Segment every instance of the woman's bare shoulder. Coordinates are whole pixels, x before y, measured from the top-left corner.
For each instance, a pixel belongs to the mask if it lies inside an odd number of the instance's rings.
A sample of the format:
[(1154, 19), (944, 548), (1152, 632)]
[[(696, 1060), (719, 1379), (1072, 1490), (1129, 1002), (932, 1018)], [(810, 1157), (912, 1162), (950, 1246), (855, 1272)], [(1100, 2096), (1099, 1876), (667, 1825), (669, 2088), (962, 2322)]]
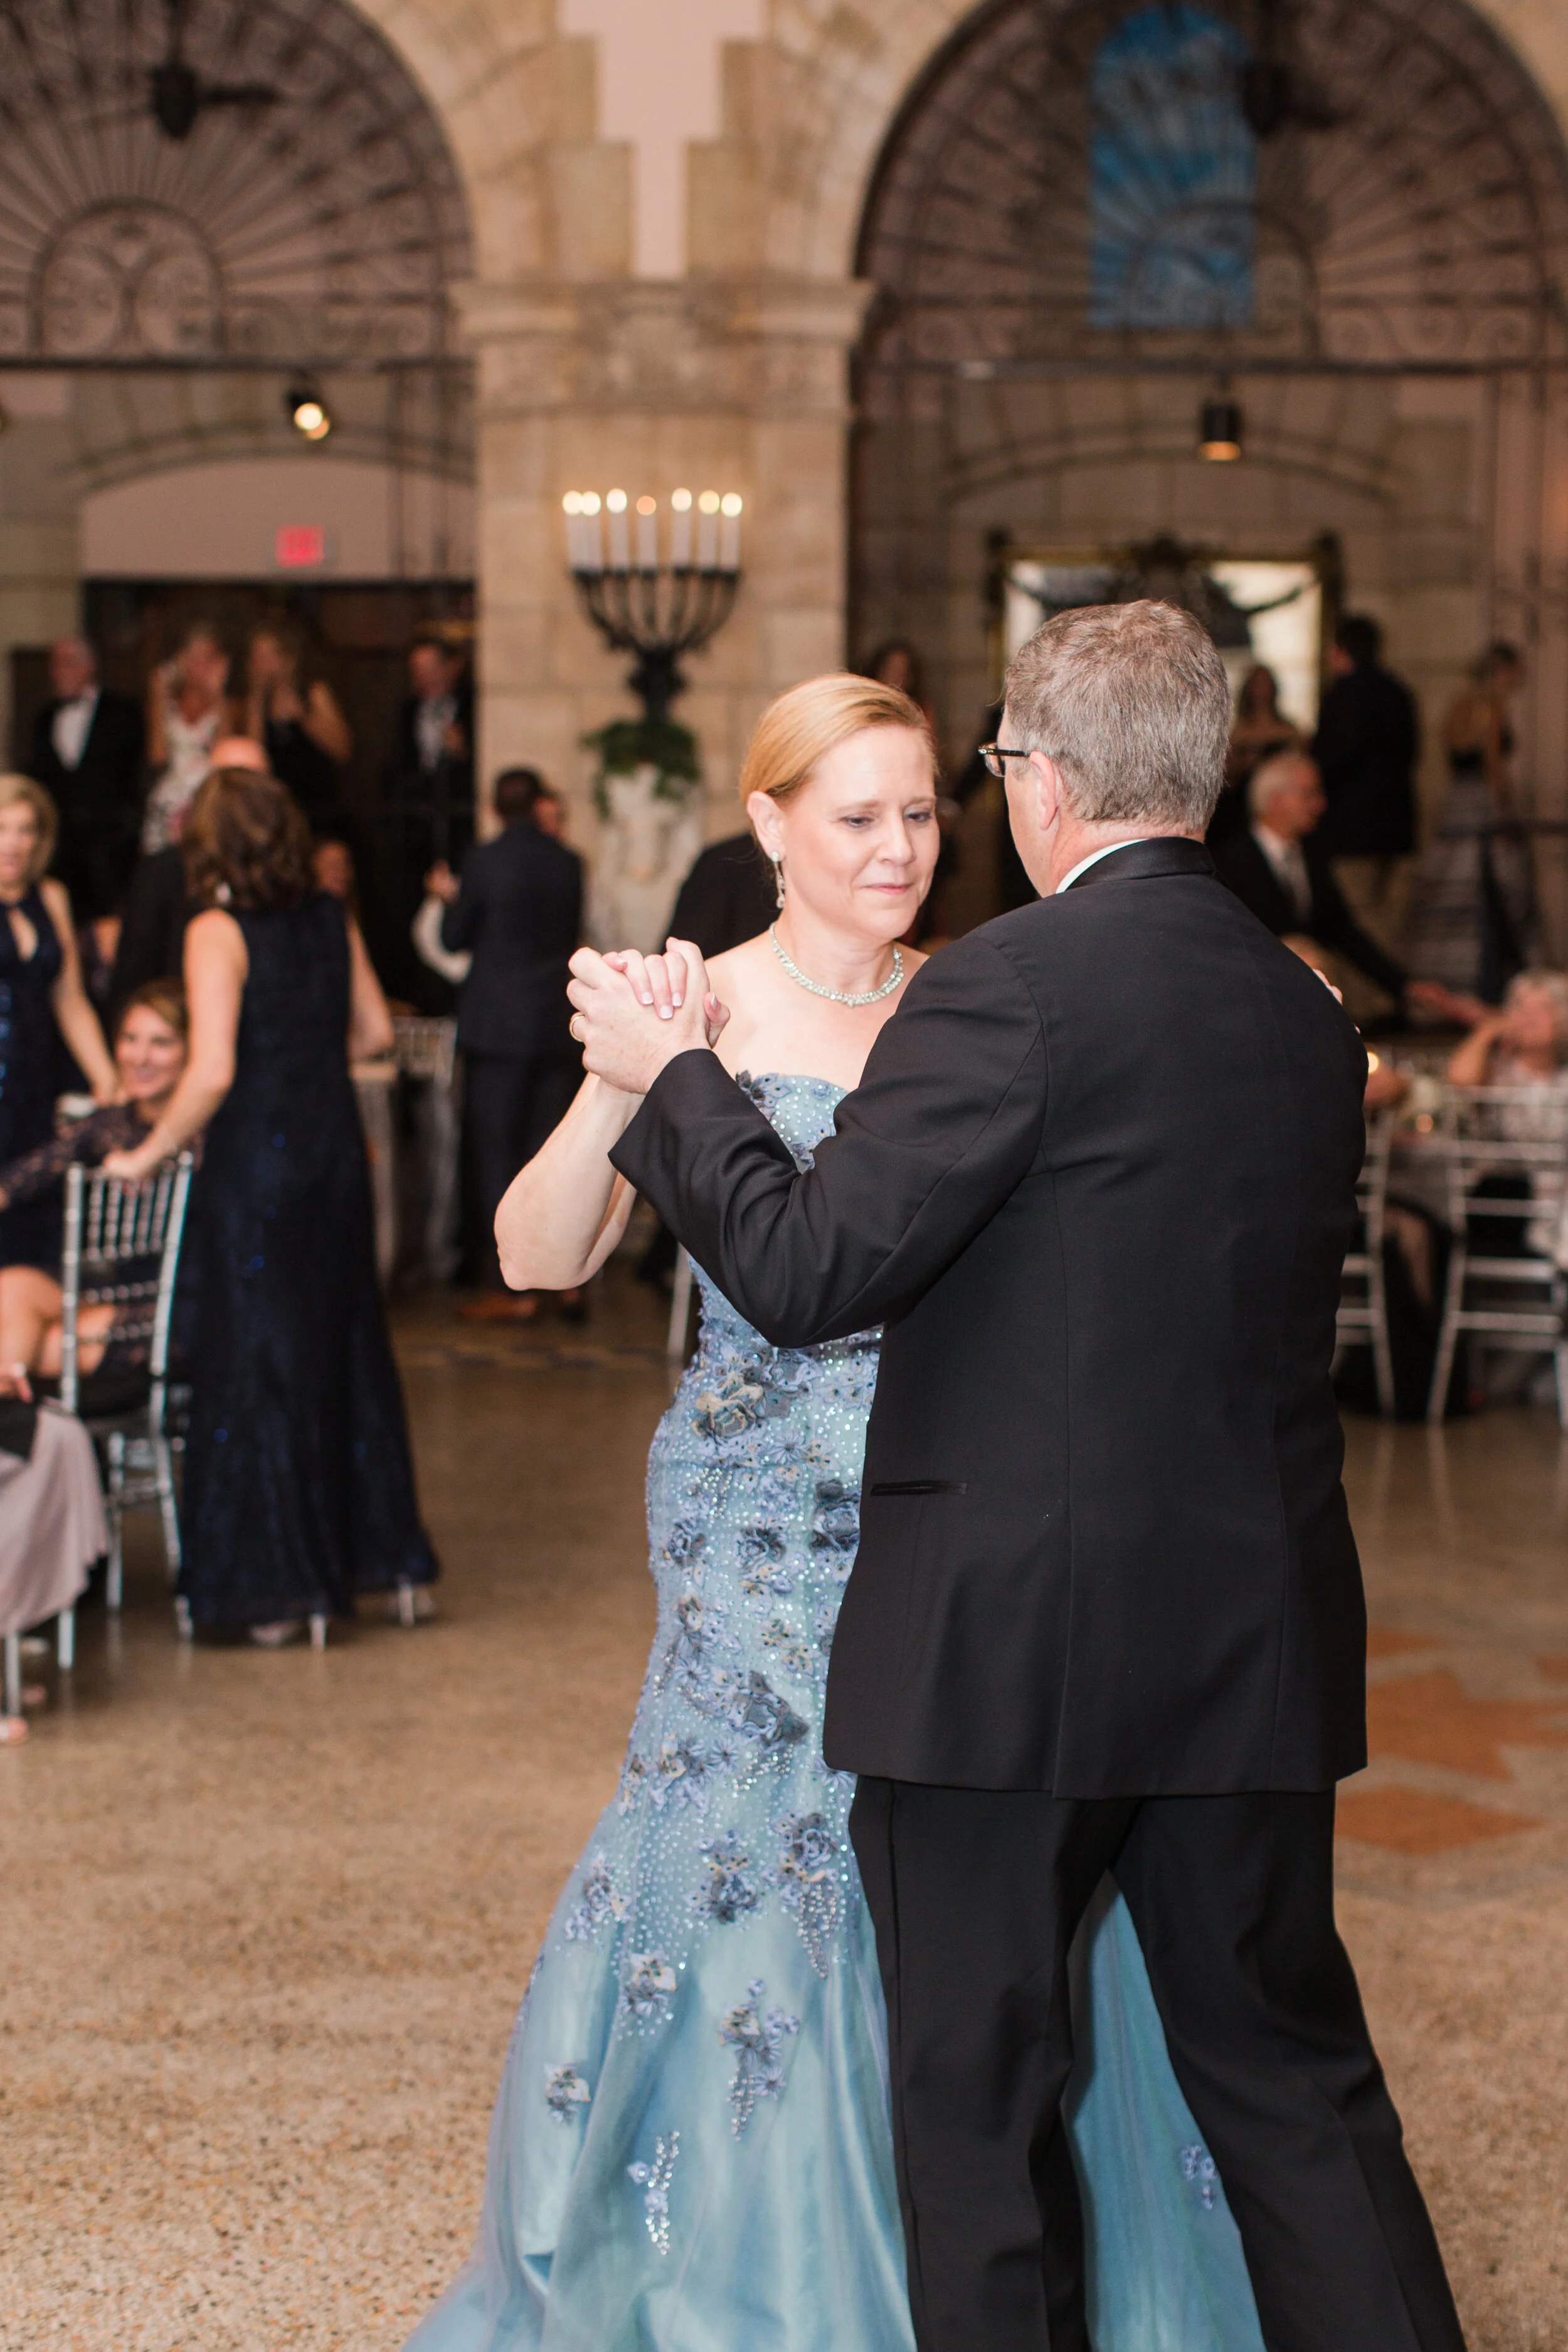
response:
[(56, 927), (63, 934), (71, 929), (73, 921), (71, 906), (67, 887), (54, 877), (43, 877), (38, 883), (39, 895)]

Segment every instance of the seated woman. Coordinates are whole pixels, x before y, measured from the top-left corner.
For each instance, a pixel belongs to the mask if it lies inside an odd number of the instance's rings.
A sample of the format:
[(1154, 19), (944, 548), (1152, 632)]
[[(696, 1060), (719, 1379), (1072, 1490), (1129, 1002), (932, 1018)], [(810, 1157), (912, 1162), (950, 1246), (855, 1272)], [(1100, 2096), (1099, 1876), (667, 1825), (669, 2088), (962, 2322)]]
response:
[[(1465, 1087), (1494, 1087), (1522, 1090), (1536, 1097), (1498, 1105), (1494, 1132), (1510, 1142), (1549, 1143), (1561, 1140), (1568, 1125), (1568, 974), (1540, 969), (1521, 971), (1510, 983), (1500, 1008), (1485, 1011), (1449, 1060), (1447, 1074), (1450, 1085)], [(1540, 1255), (1568, 1256), (1568, 1235), (1555, 1187), (1516, 1170), (1484, 1178), (1476, 1190), (1500, 1199), (1537, 1199), (1542, 1213), (1532, 1218), (1471, 1215), (1468, 1238), (1471, 1251), (1494, 1256)]]
[[(183, 991), (174, 981), (158, 981), (135, 992), (121, 1013), (114, 1039), (114, 1057), (122, 1099), (98, 1110), (60, 1135), (0, 1170), (0, 1210), (61, 1193), (66, 1171), (73, 1164), (96, 1167), (113, 1150), (135, 1147), (155, 1124), (184, 1071), (186, 1058), (186, 1016)], [(34, 1262), (0, 1268), (0, 1394), (30, 1395), (32, 1376), (57, 1377), (60, 1371), (62, 1294), (59, 1277), (59, 1247), (63, 1206), (50, 1250), (37, 1253)], [(150, 1334), (148, 1310), (144, 1303), (91, 1305), (82, 1308), (79, 1327), (79, 1363), (83, 1375), (135, 1374), (146, 1361)]]

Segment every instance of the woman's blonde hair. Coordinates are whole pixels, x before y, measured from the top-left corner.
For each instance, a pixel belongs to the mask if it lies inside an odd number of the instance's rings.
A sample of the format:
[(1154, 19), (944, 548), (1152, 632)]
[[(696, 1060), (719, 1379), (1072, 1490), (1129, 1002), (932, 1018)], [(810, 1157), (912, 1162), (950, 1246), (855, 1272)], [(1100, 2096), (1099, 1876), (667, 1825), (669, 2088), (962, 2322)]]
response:
[(809, 679), (782, 694), (764, 710), (752, 736), (741, 773), (739, 791), (743, 806), (758, 791), (782, 804), (800, 790), (819, 761), (840, 743), (869, 728), (894, 726), (918, 732), (936, 758), (920, 706), (900, 690), (856, 674), (837, 673)]
[(40, 784), (19, 773), (0, 773), (0, 810), (20, 802), (27, 804), (33, 812), (37, 830), (37, 845), (26, 868), (26, 882), (30, 887), (47, 873), (55, 849), (58, 832), (58, 809), (52, 797)]
[(1505, 994), (1505, 1006), (1512, 1007), (1522, 994), (1536, 991), (1546, 995), (1552, 1006), (1555, 1021), (1559, 1060), (1568, 1059), (1568, 975), (1551, 968), (1531, 968), (1517, 973), (1509, 982)]

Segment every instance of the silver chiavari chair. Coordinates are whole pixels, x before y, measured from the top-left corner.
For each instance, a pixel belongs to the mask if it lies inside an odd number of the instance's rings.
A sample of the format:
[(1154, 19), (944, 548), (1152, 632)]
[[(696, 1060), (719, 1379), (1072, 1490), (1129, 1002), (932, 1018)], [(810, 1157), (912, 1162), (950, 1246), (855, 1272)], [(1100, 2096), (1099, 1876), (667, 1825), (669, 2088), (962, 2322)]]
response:
[(1384, 1238), (1394, 1119), (1391, 1109), (1374, 1113), (1368, 1122), (1366, 1153), (1356, 1191), (1361, 1233), (1344, 1262), (1342, 1299), (1338, 1309), (1335, 1367), (1347, 1347), (1370, 1345), (1373, 1354), (1379, 1409), (1385, 1417), (1393, 1416), (1395, 1402), (1384, 1283)]
[[(1568, 1335), (1563, 1331), (1568, 1284), (1557, 1261), (1568, 1178), (1568, 1097), (1554, 1088), (1513, 1087), (1447, 1088), (1436, 1134), (1446, 1171), (1452, 1244), (1428, 1412), (1429, 1422), (1442, 1422), (1459, 1336), (1467, 1332), (1493, 1346), (1553, 1355), (1560, 1424), (1568, 1430)], [(1478, 1249), (1472, 1241), (1472, 1219), (1520, 1233), (1518, 1250)], [(1514, 1180), (1516, 1191), (1500, 1193), (1489, 1186), (1498, 1178)], [(1544, 1245), (1539, 1227), (1549, 1225), (1552, 1246)]]
[[(170, 1581), (177, 1579), (181, 1556), (173, 1458), (183, 1444), (176, 1426), (180, 1396), (170, 1381), (170, 1352), (174, 1294), (193, 1168), (192, 1155), (185, 1151), (138, 1187), (74, 1165), (68, 1172), (62, 1269), (63, 1312), (60, 1402), (85, 1421), (105, 1466), (106, 1499), (110, 1538), (106, 1600), (110, 1610), (119, 1610), (123, 1595), (123, 1513), (134, 1505), (157, 1504)], [(83, 1307), (104, 1303), (132, 1308), (145, 1318), (148, 1354), (146, 1391), (127, 1407), (96, 1412), (79, 1370), (79, 1319)]]

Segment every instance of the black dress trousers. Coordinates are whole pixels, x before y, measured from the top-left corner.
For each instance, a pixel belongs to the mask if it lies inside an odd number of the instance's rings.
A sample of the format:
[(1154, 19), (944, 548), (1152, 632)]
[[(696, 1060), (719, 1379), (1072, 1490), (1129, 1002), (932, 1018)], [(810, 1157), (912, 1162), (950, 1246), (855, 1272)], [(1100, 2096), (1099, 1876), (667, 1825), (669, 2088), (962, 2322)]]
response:
[(1353, 1974), (1332, 1922), (1333, 1791), (1084, 1801), (862, 1778), (850, 1829), (875, 1925), (889, 2016), (895, 2147), (919, 2352), (1090, 2352), (1083, 2304), (1083, 2229), (1061, 2101), (1074, 2057), (1066, 1958), (1101, 1874), (1112, 1869), (1138, 1931), (1175, 2074), (1216, 2164), (1240, 2232), (1268, 2352), (1463, 2352), (1463, 2338), (1429, 2220), (1403, 2149), (1401, 2127), (1368, 2036)]
[(536, 1153), (570, 1107), (582, 1078), (580, 1064), (560, 1055), (530, 1056), (468, 1052), (464, 1055), (463, 1110), (471, 1248), (480, 1286), (496, 1291), (504, 1287), (493, 1235), (494, 1218), (500, 1200), (521, 1167)]

